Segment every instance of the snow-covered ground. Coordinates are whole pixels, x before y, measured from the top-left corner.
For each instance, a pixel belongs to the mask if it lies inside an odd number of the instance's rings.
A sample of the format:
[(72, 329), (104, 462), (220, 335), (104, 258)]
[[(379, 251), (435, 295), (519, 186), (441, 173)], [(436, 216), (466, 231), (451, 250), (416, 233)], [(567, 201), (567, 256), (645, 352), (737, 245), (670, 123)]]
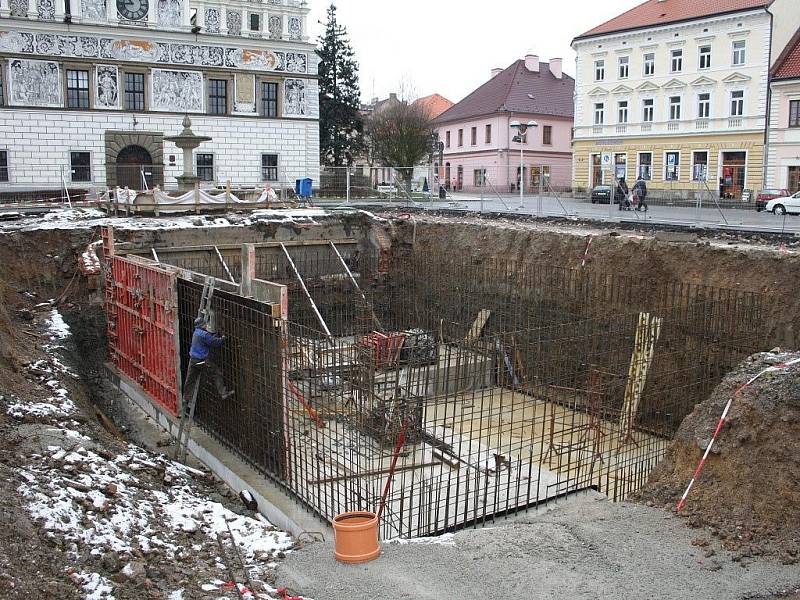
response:
[[(118, 217), (110, 216), (99, 210), (90, 208), (75, 208), (73, 209), (56, 209), (46, 214), (22, 218), (15, 221), (0, 222), (0, 232), (5, 231), (61, 230), (111, 225), (124, 230), (179, 229), (248, 226), (261, 222), (270, 223), (285, 223), (314, 224), (316, 219), (328, 217), (342, 212), (338, 210), (333, 213), (322, 208), (261, 209), (246, 213), (233, 213), (222, 216), (198, 215), (171, 216), (162, 218), (148, 217)], [(357, 209), (350, 209), (354, 212), (364, 212)]]
[[(222, 598), (238, 597), (236, 584), (247, 598), (272, 598), (276, 590), (265, 580), (278, 559), (293, 548), (293, 539), (264, 520), (232, 511), (221, 503), (208, 499), (209, 474), (172, 461), (166, 457), (132, 445), (109, 445), (80, 431), (79, 410), (68, 391), (74, 374), (63, 364), (58, 354), (69, 341), (70, 329), (57, 310), (51, 310), (43, 328), (47, 358), (28, 365), (28, 370), (39, 386), (41, 398), (13, 398), (7, 401), (6, 411), (14, 417), (45, 426), (48, 438), (60, 441), (27, 456), (17, 489), (24, 507), (49, 538), (63, 549), (64, 573), (85, 595), (86, 600), (114, 600), (116, 586), (145, 578), (152, 563), (188, 565), (191, 588)], [(176, 583), (163, 597), (173, 600), (182, 600), (193, 596)], [(246, 590), (242, 584), (244, 569), (256, 590)], [(239, 584), (230, 581), (230, 568), (239, 579)], [(99, 569), (97, 565), (109, 565), (113, 568)]]

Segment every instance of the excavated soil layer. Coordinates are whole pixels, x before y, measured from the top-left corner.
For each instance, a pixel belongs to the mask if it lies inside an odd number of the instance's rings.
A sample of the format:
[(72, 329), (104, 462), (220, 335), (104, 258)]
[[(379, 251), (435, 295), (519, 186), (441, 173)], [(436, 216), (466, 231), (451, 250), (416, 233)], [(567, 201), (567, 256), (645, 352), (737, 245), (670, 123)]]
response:
[[(655, 232), (620, 232), (590, 227), (549, 226), (506, 219), (488, 220), (472, 217), (455, 218), (416, 216), (412, 219), (399, 220), (395, 229), (396, 249), (413, 244), (416, 250), (443, 256), (471, 256), (478, 260), (501, 258), (522, 261), (541, 261), (565, 267), (576, 268), (583, 266), (588, 272), (603, 273), (609, 272), (641, 278), (653, 278), (765, 293), (770, 301), (766, 321), (768, 325), (766, 349), (776, 346), (800, 348), (800, 240), (788, 243), (749, 236), (745, 239), (726, 233), (706, 233), (695, 241), (683, 242), (659, 241)], [(586, 251), (589, 235), (592, 243)]]
[[(690, 527), (707, 527), (710, 534), (720, 539), (727, 549), (738, 551), (742, 557), (763, 554), (778, 556), (785, 564), (800, 561), (800, 467), (800, 363), (769, 371), (736, 395), (727, 419), (681, 514), (687, 517)], [(683, 421), (664, 459), (651, 475), (647, 486), (640, 494), (640, 501), (662, 504), (671, 509), (683, 493), (713, 435), (726, 404), (739, 388), (768, 367), (781, 365), (800, 357), (800, 353), (762, 353), (752, 357), (737, 370), (726, 377), (709, 399), (696, 406), (694, 411)], [(696, 545), (707, 545), (707, 541), (700, 537)]]

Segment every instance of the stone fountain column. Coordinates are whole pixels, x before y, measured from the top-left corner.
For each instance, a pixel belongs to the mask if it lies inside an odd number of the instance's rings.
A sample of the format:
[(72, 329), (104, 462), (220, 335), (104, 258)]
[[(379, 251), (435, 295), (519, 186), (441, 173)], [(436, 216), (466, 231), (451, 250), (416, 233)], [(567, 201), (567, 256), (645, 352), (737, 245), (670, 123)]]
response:
[(182, 121), (183, 129), (178, 135), (163, 138), (167, 141), (173, 142), (177, 147), (183, 151), (183, 164), (184, 170), (183, 174), (177, 177), (179, 191), (189, 191), (193, 190), (199, 181), (199, 178), (194, 172), (192, 152), (203, 142), (209, 141), (213, 138), (206, 136), (198, 136), (193, 133), (191, 129), (191, 120), (187, 114)]

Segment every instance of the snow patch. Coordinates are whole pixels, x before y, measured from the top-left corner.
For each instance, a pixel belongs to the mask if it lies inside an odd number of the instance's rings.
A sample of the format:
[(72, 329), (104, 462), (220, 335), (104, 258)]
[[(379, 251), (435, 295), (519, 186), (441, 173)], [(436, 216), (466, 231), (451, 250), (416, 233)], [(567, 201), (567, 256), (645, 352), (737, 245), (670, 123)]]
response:
[(81, 572), (73, 575), (74, 579), (82, 588), (86, 593), (85, 600), (115, 600), (113, 593), (113, 587), (109, 581), (104, 577), (97, 573), (89, 573)]
[(47, 322), (47, 327), (51, 340), (66, 340), (71, 334), (70, 327), (67, 325), (62, 316), (57, 309), (53, 309)]
[(395, 538), (388, 541), (385, 543), (401, 545), (415, 544), (430, 545), (434, 545), (455, 546), (455, 533), (445, 533), (440, 536), (417, 538)]

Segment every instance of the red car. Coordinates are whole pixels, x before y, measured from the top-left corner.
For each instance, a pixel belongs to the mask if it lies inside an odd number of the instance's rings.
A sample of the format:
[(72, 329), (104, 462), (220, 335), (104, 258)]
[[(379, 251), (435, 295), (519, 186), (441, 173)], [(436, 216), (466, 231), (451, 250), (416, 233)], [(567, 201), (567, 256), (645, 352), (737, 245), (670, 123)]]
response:
[(788, 190), (784, 189), (765, 189), (760, 191), (756, 198), (755, 207), (759, 212), (765, 209), (767, 202), (776, 198), (790, 196)]

